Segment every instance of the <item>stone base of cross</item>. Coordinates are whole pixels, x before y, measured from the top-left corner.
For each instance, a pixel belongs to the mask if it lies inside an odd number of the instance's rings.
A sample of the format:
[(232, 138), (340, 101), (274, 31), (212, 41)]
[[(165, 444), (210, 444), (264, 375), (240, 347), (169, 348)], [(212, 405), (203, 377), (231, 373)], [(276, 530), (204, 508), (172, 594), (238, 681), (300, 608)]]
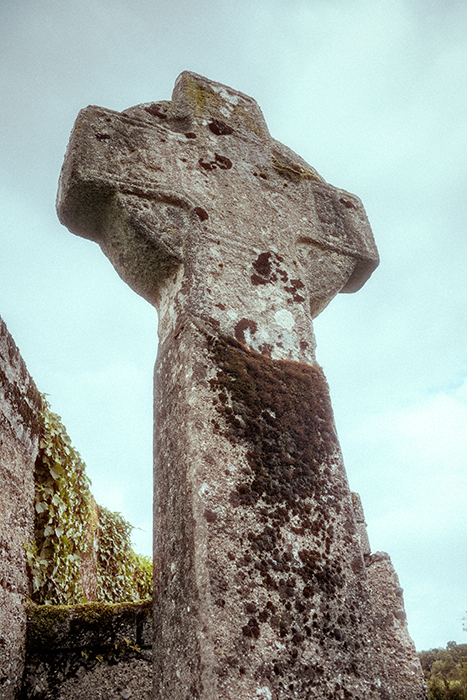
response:
[(97, 242), (125, 281), (159, 310), (159, 349), (155, 375), (154, 617), (155, 698), (175, 700), (322, 698), (393, 698), (377, 631), (351, 497), (336, 436), (326, 381), (316, 361), (312, 320), (338, 292), (358, 291), (379, 262), (368, 220), (359, 198), (332, 186), (290, 149), (271, 138), (257, 103), (249, 96), (187, 71), (178, 78), (171, 101), (142, 104), (120, 113), (93, 106), (79, 112), (61, 174), (58, 202), (59, 219), (73, 232)]

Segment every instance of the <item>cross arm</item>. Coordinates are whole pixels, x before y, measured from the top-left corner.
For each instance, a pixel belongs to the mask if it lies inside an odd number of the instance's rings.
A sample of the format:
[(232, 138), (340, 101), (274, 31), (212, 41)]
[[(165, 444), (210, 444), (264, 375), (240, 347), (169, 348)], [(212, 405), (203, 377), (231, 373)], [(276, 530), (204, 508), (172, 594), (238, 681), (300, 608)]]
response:
[(147, 147), (147, 124), (121, 113), (99, 107), (90, 106), (80, 111), (71, 135), (60, 177), (57, 199), (57, 212), (60, 220), (71, 232), (98, 243), (121, 277), (138, 293), (156, 306), (161, 284), (171, 272), (183, 263), (185, 240), (189, 232), (199, 221), (195, 204), (187, 197), (156, 185), (149, 175), (155, 175), (163, 169), (157, 164), (144, 164), (144, 174), (141, 173), (141, 162)]

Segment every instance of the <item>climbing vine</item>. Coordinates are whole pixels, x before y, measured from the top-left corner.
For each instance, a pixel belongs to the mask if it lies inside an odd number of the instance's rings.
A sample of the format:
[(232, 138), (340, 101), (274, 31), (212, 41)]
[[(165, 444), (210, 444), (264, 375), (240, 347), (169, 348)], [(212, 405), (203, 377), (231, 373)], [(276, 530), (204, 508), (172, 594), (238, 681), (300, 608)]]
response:
[(40, 451), (35, 467), (35, 542), (28, 551), (28, 560), (31, 571), (33, 588), (33, 599), (39, 603), (71, 604), (85, 602), (81, 586), (80, 568), (82, 555), (89, 550), (87, 530), (91, 497), (89, 480), (85, 472), (85, 466), (78, 452), (72, 447), (70, 439), (58, 415), (52, 412), (48, 401), (42, 395), (42, 409), (39, 416), (41, 426)]
[(152, 595), (152, 562), (150, 558), (135, 554), (131, 546), (130, 534), (133, 528), (121, 515), (96, 505), (90, 491), (91, 482), (86, 474), (84, 462), (73, 446), (60, 417), (51, 411), (48, 401), (42, 395), (42, 408), (39, 416), (41, 427), (40, 451), (35, 467), (35, 541), (26, 548), (32, 583), (32, 600), (40, 604), (79, 604), (86, 601), (82, 585), (82, 565), (85, 558), (94, 560), (97, 576), (97, 600), (108, 602), (134, 601)]
[(150, 596), (152, 591), (152, 560), (142, 555), (135, 554), (130, 545), (130, 537), (133, 526), (118, 513), (111, 512), (105, 508), (99, 507), (99, 525), (100, 529), (99, 542), (99, 548), (97, 556), (98, 588), (98, 600), (111, 603), (126, 601), (133, 602)]

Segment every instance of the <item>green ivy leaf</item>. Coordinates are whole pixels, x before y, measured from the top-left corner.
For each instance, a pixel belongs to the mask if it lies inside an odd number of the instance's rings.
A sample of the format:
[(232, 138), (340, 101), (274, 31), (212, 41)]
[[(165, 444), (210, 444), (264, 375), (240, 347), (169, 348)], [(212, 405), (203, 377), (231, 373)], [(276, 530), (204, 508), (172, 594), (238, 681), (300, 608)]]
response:
[(43, 395), (43, 407), (40, 414), (42, 432), (40, 439), (41, 454), (35, 468), (36, 500), (35, 541), (28, 548), (27, 555), (33, 578), (34, 601), (45, 604), (80, 603), (85, 601), (81, 586), (80, 571), (83, 551), (93, 555), (92, 543), (98, 528), (99, 534), (99, 548), (97, 556), (98, 599), (110, 603), (135, 600), (150, 595), (152, 584), (152, 561), (144, 562), (132, 551), (130, 539), (132, 527), (119, 513), (113, 513), (103, 508), (97, 509), (90, 492), (90, 481), (85, 472), (86, 467), (79, 454), (73, 447), (59, 416), (51, 411), (47, 401)]

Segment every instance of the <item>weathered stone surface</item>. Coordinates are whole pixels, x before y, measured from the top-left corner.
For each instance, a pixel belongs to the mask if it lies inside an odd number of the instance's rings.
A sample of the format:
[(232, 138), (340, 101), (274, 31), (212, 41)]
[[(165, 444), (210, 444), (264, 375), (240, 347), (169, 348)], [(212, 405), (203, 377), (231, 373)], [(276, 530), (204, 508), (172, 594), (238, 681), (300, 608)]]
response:
[(252, 98), (189, 72), (180, 74), (171, 101), (143, 104), (120, 113), (93, 106), (81, 111), (75, 124), (61, 175), (58, 199), (59, 218), (71, 231), (98, 242), (124, 280), (158, 309), (160, 339), (155, 382), (155, 697), (167, 700), (242, 698), (281, 700), (288, 698), (394, 698), (374, 618), (363, 553), (367, 553), (360, 521), (359, 531), (334, 427), (326, 382), (316, 362), (312, 320), (338, 292), (357, 291), (379, 262), (367, 217), (358, 198), (325, 182), (311, 166), (270, 136), (259, 107)]
[(389, 555), (383, 552), (378, 552), (366, 557), (366, 563), (372, 603), (379, 636), (381, 640), (388, 676), (396, 700), (424, 700), (426, 696), (426, 687), (419, 659), (413, 642), (409, 634), (403, 599), (403, 591)]
[(40, 396), (21, 356), (2, 319), (0, 317), (0, 480), (2, 491), (0, 504), (0, 699), (7, 700), (13, 699), (21, 683), (24, 661), (24, 648), (26, 632), (26, 600), (29, 590), (24, 544), (30, 541), (34, 534), (34, 463), (38, 452), (39, 426), (37, 416), (41, 403)]
[(419, 659), (413, 642), (408, 631), (407, 616), (404, 608), (403, 591), (389, 555), (384, 552), (371, 553), (363, 509), (359, 495), (352, 492), (352, 497), (358, 535), (366, 569), (374, 618), (384, 655), (386, 670), (394, 698), (398, 700), (424, 700), (426, 696), (426, 687)]
[(355, 518), (357, 533), (361, 550), (364, 557), (371, 554), (371, 550), (368, 536), (363, 508), (359, 494), (352, 492), (352, 502)]
[[(155, 551), (161, 571), (155, 590), (156, 698), (333, 698), (347, 691), (347, 698), (392, 698), (373, 620), (364, 564), (358, 541), (351, 499), (334, 430), (325, 381), (319, 367), (267, 358), (188, 320), (167, 341), (169, 350), (165, 353), (156, 374), (157, 407), (156, 452), (159, 456), (155, 490)], [(172, 400), (175, 385), (180, 401)]]
[(150, 600), (139, 603), (118, 605), (95, 603), (77, 606), (30, 606), (28, 618), (27, 657), (24, 678), (20, 700), (39, 698), (43, 700), (86, 700), (92, 698), (109, 699), (130, 697), (134, 700), (149, 700), (152, 692), (152, 655), (151, 648), (152, 606)]
[(58, 203), (59, 219), (74, 232), (98, 242), (123, 279), (158, 308), (160, 340), (164, 340), (182, 313), (189, 313), (218, 324), (219, 328), (266, 355), (314, 363), (315, 344), (311, 321), (339, 291), (358, 290), (379, 262), (368, 220), (359, 199), (326, 183), (313, 169), (289, 149), (270, 137), (257, 103), (245, 95), (190, 73), (182, 73), (177, 82), (172, 102), (141, 105), (120, 113), (97, 107), (84, 108), (77, 118), (61, 175)]

